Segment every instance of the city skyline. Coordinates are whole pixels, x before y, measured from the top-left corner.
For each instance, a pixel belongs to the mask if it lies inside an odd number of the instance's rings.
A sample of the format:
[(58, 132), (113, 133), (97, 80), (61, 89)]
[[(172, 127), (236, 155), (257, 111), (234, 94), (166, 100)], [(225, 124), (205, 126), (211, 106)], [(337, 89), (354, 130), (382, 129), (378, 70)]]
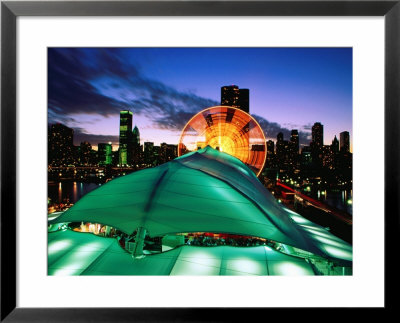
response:
[(311, 127), (316, 121), (324, 125), (324, 145), (330, 145), (335, 135), (338, 139), (341, 132), (348, 131), (350, 136), (350, 151), (352, 148), (352, 48), (123, 48), (119, 49), (73, 48), (53, 49), (49, 48), (49, 94), (48, 109), (49, 123), (62, 123), (74, 129), (74, 144), (84, 141), (90, 142), (94, 147), (103, 142), (112, 142), (114, 151), (119, 142), (119, 114), (121, 110), (133, 111), (133, 126), (139, 126), (142, 142), (149, 141), (158, 145), (163, 142), (177, 144), (181, 131), (188, 120), (197, 112), (211, 106), (220, 105), (222, 86), (234, 84), (250, 90), (250, 114), (259, 122), (265, 133), (267, 139), (276, 140), (277, 133), (282, 132), (288, 140), (292, 129), (298, 129), (300, 145), (308, 145), (311, 140)]

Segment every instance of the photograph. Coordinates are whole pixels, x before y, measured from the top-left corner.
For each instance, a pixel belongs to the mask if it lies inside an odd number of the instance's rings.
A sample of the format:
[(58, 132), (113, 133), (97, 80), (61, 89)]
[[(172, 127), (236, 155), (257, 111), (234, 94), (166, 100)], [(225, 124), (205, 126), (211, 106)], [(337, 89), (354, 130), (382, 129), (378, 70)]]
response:
[(6, 0), (1, 5), (1, 90), (2, 184), (1, 213), (1, 322), (166, 321), (236, 321), (239, 312), (247, 317), (276, 311), (295, 312), (311, 309), (378, 309), (393, 309), (393, 257), (398, 228), (399, 200), (399, 114), (400, 0), (232, 1), (27, 1)]
[(47, 275), (133, 276), (237, 276), (353, 276), (353, 47), (47, 47)]

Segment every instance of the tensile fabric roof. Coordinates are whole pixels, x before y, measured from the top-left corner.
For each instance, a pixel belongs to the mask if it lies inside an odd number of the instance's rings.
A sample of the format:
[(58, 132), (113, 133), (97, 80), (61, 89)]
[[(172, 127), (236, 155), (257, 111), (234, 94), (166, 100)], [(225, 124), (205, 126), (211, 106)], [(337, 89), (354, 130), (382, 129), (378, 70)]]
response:
[(120, 246), (115, 238), (100, 237), (90, 233), (75, 232), (70, 230), (61, 230), (49, 233), (48, 238), (48, 275), (196, 275), (304, 275), (315, 275), (315, 269), (311, 264), (300, 258), (283, 254), (267, 246), (247, 247), (239, 247), (223, 246), (213, 247), (181, 246), (163, 253), (150, 255), (139, 259), (135, 258)]
[(132, 233), (139, 227), (145, 228), (151, 237), (176, 233), (203, 232), (226, 233), (265, 238), (291, 246), (340, 263), (348, 263), (352, 261), (352, 247), (323, 228), (282, 207), (248, 167), (238, 159), (225, 153), (207, 147), (198, 151), (187, 154), (155, 168), (145, 169), (113, 180), (86, 195), (52, 223), (71, 222), (83, 222), (99, 223), (114, 227), (128, 234)]

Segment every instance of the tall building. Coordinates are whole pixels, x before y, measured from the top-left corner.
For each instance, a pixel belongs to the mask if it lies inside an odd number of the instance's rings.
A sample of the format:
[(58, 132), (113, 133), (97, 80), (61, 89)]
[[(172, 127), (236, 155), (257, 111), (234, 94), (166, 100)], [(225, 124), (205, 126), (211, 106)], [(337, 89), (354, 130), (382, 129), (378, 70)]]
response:
[(239, 101), (238, 99), (239, 107), (240, 109), (248, 113), (249, 113), (249, 89), (239, 89)]
[(291, 135), (290, 140), (293, 150), (293, 152), (295, 155), (299, 154), (299, 137), (298, 130), (295, 130), (295, 129), (291, 131)]
[(226, 106), (230, 106), (241, 109), (241, 110), (246, 112), (249, 113), (249, 89), (241, 89), (236, 85), (232, 85), (230, 86), (225, 86), (221, 87), (221, 105)]
[(91, 160), (91, 155), (92, 147), (90, 143), (86, 141), (82, 142), (81, 141), (79, 148), (79, 161), (81, 165), (85, 165), (86, 166), (90, 164)]
[(289, 141), (285, 140), (284, 141), (283, 133), (281, 132), (277, 134), (276, 151), (276, 160), (278, 165), (277, 166), (281, 169), (287, 169), (289, 165), (290, 153), (290, 146)]
[(321, 123), (317, 122), (312, 126), (312, 141), (310, 145), (311, 146), (312, 158), (315, 167), (321, 167), (322, 165), (322, 161), (323, 151), (322, 153), (323, 145), (323, 126)]
[(133, 143), (139, 146), (140, 146), (140, 133), (138, 128), (135, 124), (135, 126), (132, 132), (133, 136)]
[(295, 169), (297, 166), (299, 158), (299, 137), (298, 130), (294, 129), (291, 131), (290, 144), (289, 162), (291, 169)]
[(283, 133), (281, 132), (277, 134), (276, 150), (276, 154), (278, 162), (281, 162), (284, 158), (283, 159), (284, 151), (284, 144)]
[(144, 161), (147, 166), (148, 166), (152, 164), (154, 160), (154, 143), (152, 142), (144, 142)]
[(335, 139), (333, 139), (331, 147), (332, 147), (332, 151), (335, 155), (336, 154), (339, 152), (339, 142), (336, 136), (336, 134), (334, 138)]
[(73, 136), (74, 130), (62, 124), (55, 124), (50, 126), (48, 134), (48, 163), (52, 165), (59, 166), (66, 165), (74, 163), (73, 150), (74, 152), (73, 140)]
[(131, 111), (128, 111), (120, 111), (120, 123), (119, 146), (119, 164), (122, 166), (128, 165), (132, 163), (133, 138), (132, 127), (132, 119), (133, 115)]
[(267, 143), (267, 153), (266, 166), (269, 168), (274, 168), (275, 166), (275, 145), (274, 141), (270, 140), (268, 140)]
[(102, 165), (111, 165), (112, 163), (112, 144), (110, 143), (99, 143), (98, 146), (98, 156), (99, 164)]
[(333, 169), (335, 165), (335, 157), (331, 145), (324, 145), (322, 148), (322, 166), (326, 168)]
[(304, 146), (301, 151), (301, 165), (303, 169), (307, 169), (311, 167), (312, 165), (312, 160), (311, 147), (309, 146)]
[(132, 143), (133, 153), (132, 151), (133, 156), (132, 157), (133, 163), (135, 166), (135, 167), (139, 166), (140, 163), (141, 165), (142, 159), (142, 154), (143, 152), (140, 145), (140, 133), (138, 128), (135, 124), (135, 126), (132, 132)]
[(350, 139), (349, 132), (345, 131), (340, 133), (340, 151), (343, 152), (349, 152), (350, 150)]
[(160, 148), (160, 156), (159, 156), (161, 164), (169, 161), (172, 160), (177, 157), (177, 145), (173, 145), (164, 143), (161, 143)]
[(272, 155), (274, 154), (275, 146), (273, 141), (272, 140), (268, 140), (267, 143), (267, 157), (268, 155)]
[(323, 144), (323, 126), (321, 123), (317, 122), (313, 124), (312, 131), (312, 139), (313, 145), (319, 148), (322, 148)]

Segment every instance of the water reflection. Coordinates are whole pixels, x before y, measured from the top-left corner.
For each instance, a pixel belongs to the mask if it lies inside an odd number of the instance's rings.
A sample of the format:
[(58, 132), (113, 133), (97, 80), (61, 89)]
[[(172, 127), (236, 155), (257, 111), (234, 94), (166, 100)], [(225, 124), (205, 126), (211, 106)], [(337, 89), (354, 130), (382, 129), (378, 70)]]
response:
[(66, 182), (48, 182), (48, 196), (51, 200), (52, 203), (67, 203), (65, 202), (75, 203), (86, 194), (100, 186), (99, 184), (93, 183), (83, 183), (64, 181)]
[(352, 214), (352, 190), (333, 191), (325, 190), (318, 190), (317, 193), (317, 198), (318, 200), (338, 209), (346, 212), (350, 214)]
[(78, 193), (77, 184), (75, 181), (73, 184), (73, 200), (76, 201), (78, 200)]
[(58, 198), (59, 204), (62, 200), (62, 183), (60, 182), (58, 186)]

